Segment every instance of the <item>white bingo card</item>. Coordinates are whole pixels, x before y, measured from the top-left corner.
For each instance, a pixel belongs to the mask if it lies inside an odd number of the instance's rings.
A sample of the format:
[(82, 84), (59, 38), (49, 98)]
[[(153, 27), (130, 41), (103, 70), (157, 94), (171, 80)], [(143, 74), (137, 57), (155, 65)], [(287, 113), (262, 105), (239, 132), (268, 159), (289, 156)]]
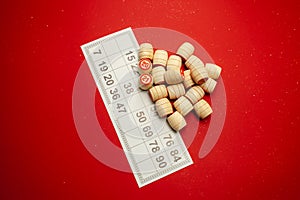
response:
[(91, 72), (96, 83), (111, 120), (132, 170), (139, 187), (141, 187), (192, 164), (193, 162), (179, 133), (174, 132), (169, 126), (165, 118), (160, 118), (156, 112), (154, 103), (151, 100), (147, 92), (139, 89), (138, 84), (139, 75), (137, 70), (139, 45), (131, 29), (127, 28), (96, 40), (81, 46), (83, 52)]

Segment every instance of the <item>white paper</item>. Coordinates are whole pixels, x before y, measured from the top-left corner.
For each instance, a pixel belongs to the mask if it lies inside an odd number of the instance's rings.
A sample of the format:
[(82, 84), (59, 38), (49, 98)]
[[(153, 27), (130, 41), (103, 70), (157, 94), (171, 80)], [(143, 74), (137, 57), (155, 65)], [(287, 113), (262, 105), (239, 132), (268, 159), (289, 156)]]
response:
[(170, 128), (165, 119), (160, 119), (156, 112), (154, 105), (145, 91), (141, 91), (138, 87), (138, 74), (135, 72), (138, 61), (138, 54), (139, 45), (131, 29), (127, 28), (96, 40), (81, 46), (83, 52), (89, 67), (110, 117), (134, 175), (139, 187), (141, 187), (177, 171), (193, 163), (193, 162), (185, 146), (179, 133), (176, 133)]

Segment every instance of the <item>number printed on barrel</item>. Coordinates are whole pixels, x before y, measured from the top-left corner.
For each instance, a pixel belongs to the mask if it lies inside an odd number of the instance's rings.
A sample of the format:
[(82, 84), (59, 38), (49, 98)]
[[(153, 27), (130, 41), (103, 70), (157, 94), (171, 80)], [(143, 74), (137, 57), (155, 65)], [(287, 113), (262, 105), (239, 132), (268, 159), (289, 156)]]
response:
[(142, 76), (141, 79), (142, 82), (147, 84), (148, 83), (150, 82), (151, 78), (148, 76)]

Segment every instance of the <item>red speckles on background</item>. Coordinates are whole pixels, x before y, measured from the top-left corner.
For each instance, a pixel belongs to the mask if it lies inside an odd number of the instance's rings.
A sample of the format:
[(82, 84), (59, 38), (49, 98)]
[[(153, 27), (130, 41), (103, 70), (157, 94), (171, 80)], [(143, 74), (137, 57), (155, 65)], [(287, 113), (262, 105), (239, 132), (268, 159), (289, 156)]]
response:
[[(28, 1), (2, 2), (1, 23), (2, 72), (1, 85), (2, 94), (1, 99), (1, 180), (0, 199), (119, 199), (124, 198), (141, 199), (299, 199), (299, 129), (299, 71), (299, 42), (300, 4), (296, 1), (222, 1), (218, 0), (206, 1), (121, 1), (52, 1), (48, 2)], [(164, 27), (184, 33), (197, 41), (204, 47), (217, 64), (223, 67), (222, 77), (225, 84), (227, 95), (227, 113), (225, 125), (221, 136), (213, 151), (204, 159), (198, 160), (198, 151), (204, 136), (200, 132), (189, 149), (196, 164), (140, 189), (136, 185), (133, 175), (111, 169), (94, 159), (83, 146), (75, 129), (72, 116), (72, 89), (77, 72), (84, 59), (80, 49), (80, 45), (129, 26), (133, 28), (152, 26)], [(100, 117), (104, 109), (102, 105), (97, 111)]]

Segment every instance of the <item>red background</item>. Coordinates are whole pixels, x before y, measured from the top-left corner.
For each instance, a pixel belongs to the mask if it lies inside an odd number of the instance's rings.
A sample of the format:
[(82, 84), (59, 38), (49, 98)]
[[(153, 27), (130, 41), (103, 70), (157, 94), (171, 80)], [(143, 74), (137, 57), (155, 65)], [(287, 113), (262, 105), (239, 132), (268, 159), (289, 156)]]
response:
[[(4, 62), (1, 66), (1, 151), (1, 180), (0, 199), (117, 199), (121, 198), (144, 199), (293, 199), (299, 198), (299, 138), (299, 74), (299, 42), (300, 4), (296, 1), (231, 0), (227, 2), (218, 0), (202, 1), (137, 1), (122, 0), (109, 2), (91, 1), (20, 1), (1, 3), (1, 55)], [(183, 33), (198, 41), (224, 70), (222, 74), (226, 89), (228, 103), (226, 121), (221, 137), (213, 150), (206, 158), (199, 160), (197, 156), (201, 138), (197, 137), (189, 150), (196, 164), (140, 189), (139, 190), (132, 174), (116, 171), (102, 164), (91, 156), (80, 141), (74, 125), (72, 114), (72, 88), (78, 70), (84, 58), (80, 49), (80, 45), (129, 26), (133, 28), (152, 26), (169, 28)]]

